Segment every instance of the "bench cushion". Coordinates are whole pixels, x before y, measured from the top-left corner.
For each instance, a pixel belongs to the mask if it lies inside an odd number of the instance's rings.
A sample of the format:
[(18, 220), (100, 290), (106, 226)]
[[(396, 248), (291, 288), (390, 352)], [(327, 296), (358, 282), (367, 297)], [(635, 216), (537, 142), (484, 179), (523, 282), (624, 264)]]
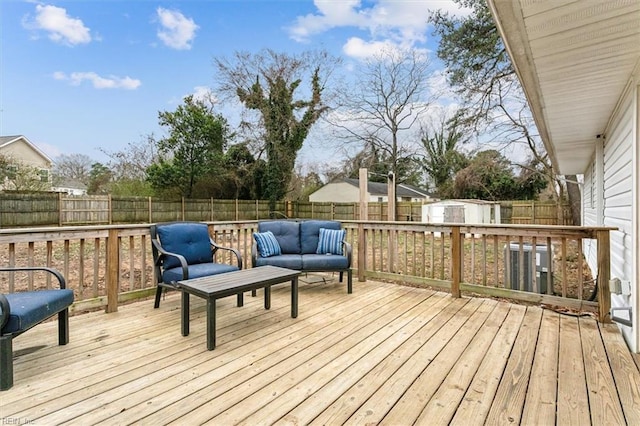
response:
[(274, 235), (280, 246), (282, 254), (301, 254), (300, 245), (300, 225), (298, 222), (288, 221), (266, 221), (264, 222), (259, 222), (258, 227), (259, 232), (271, 231)]
[[(157, 231), (159, 239), (164, 250), (184, 256), (189, 265), (203, 263), (207, 263), (212, 261), (212, 253), (209, 234), (207, 225), (203, 223), (173, 223), (159, 226), (158, 225)], [(164, 262), (164, 268), (168, 269), (180, 266), (180, 262), (177, 258), (170, 256), (166, 256)]]
[[(190, 265), (188, 267), (189, 275), (189, 279), (229, 272), (238, 270), (240, 269), (236, 266), (224, 264), (213, 263), (201, 263)], [(162, 277), (164, 282), (169, 283), (183, 280), (183, 272), (181, 267), (175, 267), (177, 268), (165, 269)]]
[(269, 265), (281, 267), (296, 270), (301, 270), (303, 266), (302, 256), (298, 254), (285, 254), (278, 256), (274, 256), (266, 258), (258, 257), (255, 264), (253, 266), (255, 267)]
[(325, 271), (344, 270), (348, 268), (348, 257), (340, 255), (316, 254), (306, 254), (302, 256), (302, 270), (315, 271)]
[(316, 254), (318, 246), (320, 228), (335, 230), (340, 230), (341, 226), (340, 222), (334, 221), (311, 220), (301, 222), (300, 227), (301, 251), (302, 254)]
[(52, 289), (50, 290), (42, 290), (5, 294), (10, 306), (10, 314), (7, 322), (2, 329), (1, 334), (7, 334), (25, 331), (66, 308), (72, 304), (74, 299), (73, 291), (69, 289)]

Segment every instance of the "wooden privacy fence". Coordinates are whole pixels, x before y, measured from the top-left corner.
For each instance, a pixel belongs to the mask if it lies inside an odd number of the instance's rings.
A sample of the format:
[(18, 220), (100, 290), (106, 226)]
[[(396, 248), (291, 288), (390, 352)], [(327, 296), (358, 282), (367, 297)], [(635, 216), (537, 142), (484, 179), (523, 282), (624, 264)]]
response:
[[(148, 197), (76, 196), (51, 193), (19, 194), (21, 193), (0, 193), (0, 228), (8, 228), (28, 226), (61, 226), (151, 223), (180, 220), (205, 221), (236, 221), (275, 218), (325, 219), (338, 220), (360, 220), (359, 203), (302, 202), (285, 201), (277, 203), (274, 212), (270, 211), (268, 200), (239, 200), (193, 199), (166, 200)], [(556, 205), (552, 203), (507, 201), (501, 203), (502, 223), (534, 224), (551, 225), (557, 224)], [(396, 207), (396, 221), (422, 222), (422, 202), (397, 202)], [(369, 202), (368, 207), (368, 220), (388, 221), (387, 202)], [(570, 210), (564, 206), (564, 224), (570, 223)]]
[[(353, 246), (353, 268), (360, 282), (369, 279), (397, 281), (406, 284), (431, 286), (449, 290), (455, 297), (464, 292), (552, 305), (582, 311), (596, 312), (602, 321), (607, 317), (609, 310), (609, 277), (610, 273), (609, 228), (564, 227), (508, 225), (469, 226), (453, 224), (432, 225), (415, 222), (343, 221), (348, 240)], [(62, 271), (76, 296), (75, 311), (105, 307), (108, 313), (117, 310), (117, 303), (153, 295), (155, 284), (148, 225), (111, 225), (75, 227), (29, 228), (0, 230), (0, 263), (9, 266), (50, 266)], [(257, 221), (209, 222), (210, 233), (219, 244), (241, 250), (245, 267), (251, 267), (252, 234), (257, 228)], [(36, 271), (0, 277), (0, 291), (11, 292), (51, 286), (50, 276), (45, 277)], [(597, 253), (584, 253), (584, 247), (597, 247)], [(596, 263), (589, 265), (586, 259), (594, 259)], [(220, 256), (231, 256), (227, 251)]]

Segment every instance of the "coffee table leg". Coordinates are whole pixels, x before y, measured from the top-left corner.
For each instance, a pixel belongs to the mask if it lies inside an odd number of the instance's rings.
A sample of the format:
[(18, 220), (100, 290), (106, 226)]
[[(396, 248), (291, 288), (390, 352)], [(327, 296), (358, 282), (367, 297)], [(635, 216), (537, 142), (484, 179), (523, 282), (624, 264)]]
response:
[(271, 287), (272, 286), (268, 285), (264, 287), (265, 298), (264, 302), (264, 306), (266, 310), (270, 309), (271, 301)]
[(207, 349), (211, 350), (215, 349), (216, 343), (216, 300), (213, 298), (209, 298), (207, 301)]
[(181, 309), (182, 313), (181, 320), (181, 331), (183, 336), (189, 336), (189, 318), (190, 314), (189, 310), (190, 306), (189, 299), (189, 294), (185, 291), (181, 291), (182, 295), (181, 296)]
[(237, 294), (237, 306), (242, 308), (244, 299), (243, 296), (244, 294), (242, 292)]
[(291, 286), (291, 317), (293, 318), (297, 318), (298, 314), (298, 278), (297, 276), (292, 279)]

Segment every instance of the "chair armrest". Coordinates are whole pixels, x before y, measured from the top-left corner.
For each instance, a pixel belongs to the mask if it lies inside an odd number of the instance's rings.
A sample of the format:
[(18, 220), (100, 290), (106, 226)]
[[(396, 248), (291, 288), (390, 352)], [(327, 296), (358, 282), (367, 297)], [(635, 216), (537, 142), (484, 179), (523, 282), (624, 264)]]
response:
[(258, 254), (257, 244), (254, 240), (251, 247), (251, 253), (252, 267), (254, 267), (255, 266), (257, 262)]
[(188, 266), (186, 259), (182, 255), (175, 253), (169, 252), (163, 249), (159, 242), (153, 239), (151, 241), (154, 247), (158, 253), (157, 259), (155, 261), (155, 266), (160, 266), (163, 262), (165, 257), (173, 257), (177, 258), (180, 263), (183, 273), (183, 279), (189, 279)]
[(50, 273), (55, 276), (59, 283), (61, 289), (66, 289), (66, 280), (60, 272), (54, 268), (46, 267), (0, 267), (0, 272), (28, 271), (44, 271)]
[(212, 254), (215, 255), (215, 253), (219, 250), (225, 250), (229, 251), (235, 255), (237, 262), (238, 268), (242, 270), (243, 264), (243, 262), (241, 254), (238, 250), (234, 248), (221, 246), (216, 243), (212, 238), (210, 238), (210, 242), (212, 249)]
[(348, 266), (351, 267), (352, 257), (352, 248), (351, 244), (345, 241), (342, 242), (343, 246), (343, 254), (347, 257), (348, 261)]
[(0, 335), (2, 329), (7, 322), (9, 318), (10, 314), (10, 308), (9, 303), (5, 295), (0, 293), (0, 310), (1, 308), (0, 317)]

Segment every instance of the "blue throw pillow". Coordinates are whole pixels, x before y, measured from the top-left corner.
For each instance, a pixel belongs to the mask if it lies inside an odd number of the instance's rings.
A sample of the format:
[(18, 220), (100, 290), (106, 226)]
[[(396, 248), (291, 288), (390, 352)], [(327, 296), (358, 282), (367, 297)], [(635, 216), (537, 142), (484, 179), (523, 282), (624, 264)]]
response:
[(342, 244), (344, 239), (347, 231), (343, 229), (339, 230), (335, 230), (323, 228), (319, 228), (319, 240), (316, 252), (316, 254), (332, 254), (343, 255)]
[(272, 231), (262, 232), (263, 233), (254, 232), (253, 236), (257, 244), (258, 251), (261, 257), (268, 257), (272, 256), (281, 255), (281, 249), (279, 244)]

